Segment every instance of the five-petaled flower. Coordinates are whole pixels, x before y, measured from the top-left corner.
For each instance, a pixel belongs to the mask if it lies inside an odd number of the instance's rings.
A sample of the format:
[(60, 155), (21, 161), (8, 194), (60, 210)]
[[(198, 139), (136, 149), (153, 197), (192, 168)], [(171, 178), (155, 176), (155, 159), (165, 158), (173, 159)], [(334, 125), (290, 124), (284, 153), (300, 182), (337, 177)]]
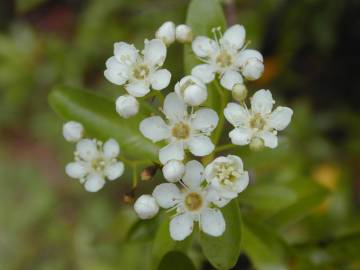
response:
[(291, 108), (278, 106), (273, 112), (272, 110), (274, 102), (270, 91), (262, 89), (256, 92), (251, 99), (251, 111), (244, 106), (235, 103), (229, 103), (224, 110), (225, 117), (235, 128), (229, 133), (232, 143), (238, 145), (245, 145), (251, 143), (251, 142), (260, 140), (266, 147), (273, 148), (277, 147), (278, 143), (277, 132), (286, 128), (290, 122), (293, 112)]
[(104, 186), (106, 177), (109, 180), (115, 180), (123, 174), (124, 170), (124, 164), (116, 159), (119, 154), (120, 150), (118, 143), (114, 139), (110, 139), (103, 144), (102, 142), (95, 139), (82, 139), (76, 144), (75, 161), (66, 165), (66, 172), (71, 178), (79, 179), (81, 183), (83, 183), (86, 190), (90, 192), (95, 192), (99, 190)]
[(167, 50), (165, 45), (160, 39), (154, 39), (150, 41), (145, 40), (145, 46), (141, 56), (133, 45), (123, 42), (118, 42), (114, 44), (114, 55), (107, 60), (106, 65), (106, 69), (104, 73), (105, 77), (111, 82), (118, 85), (125, 85), (125, 88), (129, 94), (135, 97), (141, 97), (146, 95), (150, 91), (150, 87), (155, 90), (162, 90), (168, 86), (171, 78), (171, 73), (166, 69), (159, 69), (163, 64), (166, 58)]
[(243, 83), (243, 76), (249, 80), (257, 80), (262, 74), (264, 69), (263, 62), (263, 58), (260, 52), (245, 48), (245, 30), (243, 26), (239, 25), (234, 25), (225, 31), (224, 35), (222, 37), (219, 29), (213, 29), (215, 40), (209, 38), (204, 36), (198, 36), (192, 43), (192, 49), (196, 56), (206, 63), (195, 66), (192, 70), (192, 75), (200, 78), (207, 84), (215, 79), (215, 74), (219, 74), (221, 86), (231, 91), (234, 85)]
[(159, 156), (160, 162), (163, 164), (170, 160), (184, 160), (184, 149), (189, 149), (192, 154), (196, 156), (204, 156), (210, 154), (214, 149), (214, 145), (209, 137), (211, 133), (216, 127), (218, 123), (218, 115), (214, 110), (206, 108), (200, 109), (194, 112), (189, 113), (187, 105), (174, 93), (170, 93), (165, 98), (163, 106), (163, 112), (166, 117), (166, 122), (159, 116), (154, 116), (144, 119), (140, 124), (140, 130), (144, 136), (155, 142), (163, 140), (168, 140), (169, 144), (161, 149), (160, 148)]
[(193, 230), (194, 222), (198, 222), (201, 230), (206, 233), (213, 236), (219, 236), (223, 234), (226, 226), (224, 218), (221, 212), (216, 205), (211, 199), (208, 189), (203, 187), (204, 175), (204, 169), (201, 163), (195, 160), (191, 160), (185, 166), (185, 173), (180, 182), (184, 187), (181, 191), (174, 183), (164, 183), (157, 186), (153, 191), (153, 195), (160, 207), (167, 209), (176, 209), (176, 215), (170, 220), (170, 234), (173, 239), (179, 241), (184, 239), (191, 234)]

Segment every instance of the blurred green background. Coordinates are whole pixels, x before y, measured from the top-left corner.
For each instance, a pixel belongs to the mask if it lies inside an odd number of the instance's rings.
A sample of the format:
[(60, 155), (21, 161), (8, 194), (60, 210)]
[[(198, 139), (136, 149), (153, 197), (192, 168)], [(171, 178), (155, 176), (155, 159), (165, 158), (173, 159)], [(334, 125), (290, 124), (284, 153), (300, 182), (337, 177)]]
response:
[[(130, 42), (142, 49), (144, 39), (153, 37), (157, 27), (168, 19), (178, 24), (184, 22), (189, 1), (179, 0), (1, 0), (0, 6), (0, 270), (28, 269), (53, 269), (119, 270), (148, 269), (151, 256), (151, 241), (157, 226), (156, 219), (145, 227), (138, 223), (130, 205), (124, 202), (124, 195), (131, 191), (131, 179), (122, 179), (108, 185), (96, 194), (88, 194), (77, 181), (69, 179), (64, 172), (64, 165), (72, 159), (73, 146), (65, 142), (61, 132), (62, 122), (48, 106), (46, 97), (54, 85), (63, 84), (88, 88), (108, 96), (119, 96), (119, 89), (105, 80), (103, 72), (106, 59), (112, 54), (113, 42), (121, 40)], [(254, 245), (246, 246), (235, 269), (257, 269), (262, 261), (285, 261), (288, 269), (360, 269), (360, 78), (359, 73), (360, 53), (360, 2), (353, 0), (306, 0), (302, 1), (278, 0), (232, 0), (223, 2), (229, 23), (242, 23), (246, 28), (251, 47), (259, 49), (265, 56), (265, 73), (262, 79), (250, 85), (250, 92), (263, 88), (270, 88), (279, 104), (288, 105), (295, 110), (293, 121), (281, 139), (281, 144), (276, 150), (251, 153), (246, 149), (237, 150), (252, 175), (253, 184), (240, 198), (244, 222), (252, 232), (247, 232), (243, 240)], [(172, 84), (182, 75), (182, 55), (178, 53), (181, 45), (176, 45), (168, 51), (167, 65), (173, 73)], [(203, 258), (196, 244), (190, 255), (199, 269), (213, 269)], [(265, 230), (252, 224), (264, 220)], [(284, 254), (290, 251), (306, 262)], [(143, 183), (144, 189), (149, 188), (153, 183)]]

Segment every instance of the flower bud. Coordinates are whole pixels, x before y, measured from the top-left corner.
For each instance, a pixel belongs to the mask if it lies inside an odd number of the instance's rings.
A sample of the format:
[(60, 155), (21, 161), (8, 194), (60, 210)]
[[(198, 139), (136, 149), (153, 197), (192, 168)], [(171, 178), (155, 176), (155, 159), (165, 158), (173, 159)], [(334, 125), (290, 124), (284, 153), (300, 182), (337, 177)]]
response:
[(249, 59), (248, 60), (244, 66), (242, 70), (242, 72), (244, 76), (247, 80), (255, 80), (259, 79), (262, 75), (264, 71), (264, 67), (263, 62), (259, 60), (260, 59), (254, 57)]
[(183, 99), (188, 105), (193, 106), (198, 106), (201, 104), (206, 100), (208, 95), (206, 85), (199, 79), (193, 76), (189, 75), (190, 76), (186, 76), (179, 81), (175, 86), (175, 91), (179, 97)]
[(234, 99), (235, 100), (241, 103), (242, 102), (244, 101), (247, 96), (248, 91), (245, 85), (243, 84), (235, 84), (232, 89), (232, 96)]
[(137, 114), (139, 110), (139, 104), (137, 100), (133, 96), (129, 95), (125, 95), (118, 97), (116, 101), (116, 110), (119, 114), (121, 116), (124, 118), (128, 118)]
[(158, 29), (155, 34), (156, 38), (162, 40), (166, 46), (168, 46), (172, 44), (175, 40), (175, 25), (173, 22), (169, 21), (168, 21), (164, 23), (158, 28)]
[(142, 219), (149, 219), (153, 217), (157, 214), (159, 210), (159, 206), (154, 198), (150, 195), (141, 195), (136, 201), (134, 205), (134, 209), (138, 216)]
[(253, 137), (249, 145), (250, 149), (254, 151), (258, 151), (263, 149), (264, 147), (264, 143), (263, 139), (257, 137)]
[(80, 140), (83, 136), (84, 132), (84, 128), (82, 124), (74, 121), (69, 121), (63, 125), (63, 135), (66, 140), (70, 142), (76, 142)]
[(171, 160), (167, 162), (162, 169), (163, 174), (166, 180), (170, 182), (176, 182), (180, 180), (183, 176), (185, 172), (185, 168), (184, 164), (180, 161), (176, 160)]
[(187, 25), (183, 24), (176, 26), (176, 39), (178, 42), (185, 43), (191, 42), (193, 38), (193, 35), (191, 27)]
[(160, 167), (158, 165), (154, 165), (152, 166), (147, 167), (140, 173), (140, 177), (142, 181), (148, 181), (152, 179), (156, 173), (158, 168)]

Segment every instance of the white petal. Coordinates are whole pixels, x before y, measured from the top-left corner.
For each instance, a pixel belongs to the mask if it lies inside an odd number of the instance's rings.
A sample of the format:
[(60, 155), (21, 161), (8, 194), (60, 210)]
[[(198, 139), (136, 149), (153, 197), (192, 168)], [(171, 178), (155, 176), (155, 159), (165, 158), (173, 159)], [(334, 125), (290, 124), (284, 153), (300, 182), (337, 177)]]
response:
[(268, 121), (268, 124), (270, 127), (280, 131), (281, 130), (285, 129), (289, 124), (291, 120), (291, 118), (293, 114), (293, 110), (287, 107), (283, 107), (279, 106), (272, 112)]
[(149, 93), (150, 89), (148, 84), (143, 81), (136, 81), (138, 82), (133, 82), (126, 85), (125, 88), (129, 94), (135, 97), (142, 97)]
[(199, 57), (208, 57), (212, 55), (218, 51), (218, 49), (217, 45), (215, 41), (207, 37), (203, 36), (198, 36), (200, 37), (196, 37), (194, 41), (192, 43), (192, 49), (195, 54)]
[(173, 22), (169, 21), (167, 21), (160, 26), (156, 32), (155, 36), (156, 38), (161, 40), (168, 46), (174, 42), (175, 40), (175, 25)]
[(199, 136), (194, 136), (189, 139), (188, 143), (189, 149), (192, 154), (196, 156), (205, 156), (209, 154), (213, 151), (215, 147), (210, 138), (204, 135), (197, 135)]
[(214, 80), (215, 76), (215, 70), (211, 65), (207, 64), (201, 64), (194, 67), (191, 72), (192, 75), (195, 76), (200, 79), (205, 83), (209, 83)]
[(195, 188), (200, 187), (200, 185), (204, 178), (204, 168), (202, 164), (198, 161), (194, 160), (190, 160), (192, 161), (187, 162), (185, 166), (185, 173), (182, 179), (183, 182), (190, 188)]
[(245, 172), (243, 172), (245, 173), (241, 175), (237, 181), (236, 189), (237, 193), (239, 193), (245, 190), (249, 183), (249, 176), (247, 171)]
[(238, 50), (242, 48), (244, 44), (246, 35), (245, 28), (241, 25), (236, 24), (227, 29), (224, 34), (221, 40), (221, 42), (229, 45), (233, 48)]
[(228, 70), (230, 71), (226, 71), (221, 78), (220, 82), (222, 86), (228, 90), (232, 90), (232, 89), (235, 84), (239, 84), (243, 83), (243, 79), (240, 73), (236, 71)]
[(153, 141), (153, 142), (157, 142), (170, 137), (170, 131), (168, 127), (162, 118), (158, 116), (154, 116), (145, 119), (141, 121), (139, 128), (142, 134), (147, 138)]
[(200, 109), (198, 110), (194, 113), (194, 117), (192, 121), (191, 126), (193, 129), (198, 130), (205, 132), (211, 132), (216, 128), (219, 119), (217, 114), (214, 110), (205, 108), (204, 109)]
[(114, 44), (114, 54), (116, 59), (122, 64), (128, 65), (132, 65), (136, 60), (138, 56), (138, 53), (134, 45), (123, 42), (118, 42)]
[(192, 30), (190, 26), (183, 24), (181, 24), (176, 27), (176, 40), (179, 42), (184, 43), (191, 42), (193, 38), (193, 34)]
[(278, 145), (278, 136), (273, 133), (269, 131), (263, 131), (257, 135), (264, 141), (264, 145), (270, 148), (276, 148)]
[(68, 176), (72, 178), (79, 179), (85, 176), (87, 172), (85, 167), (79, 162), (70, 162), (72, 163), (68, 163), (65, 168), (65, 171)]
[[(104, 75), (107, 80), (117, 85), (123, 85), (128, 79), (128, 68), (123, 66), (120, 63), (119, 66), (116, 68), (108, 68), (104, 71)], [(108, 62), (110, 60), (109, 58)]]
[(164, 101), (163, 110), (165, 115), (170, 119), (177, 122), (183, 119), (187, 112), (187, 107), (185, 103), (182, 99), (180, 99), (176, 93), (172, 92), (167, 95)]
[(160, 207), (167, 209), (172, 207), (176, 205), (178, 203), (182, 196), (180, 191), (176, 185), (172, 183), (164, 183), (155, 187), (155, 188), (152, 195), (156, 200)]
[(105, 168), (105, 173), (106, 177), (110, 180), (114, 180), (118, 178), (123, 174), (124, 170), (124, 166), (123, 162), (116, 162), (116, 163), (109, 165)]
[(240, 67), (242, 67), (246, 64), (249, 59), (254, 58), (258, 59), (259, 61), (263, 62), (263, 57), (260, 52), (257, 51), (252, 49), (247, 49), (243, 51), (242, 51), (238, 56), (236, 60), (236, 65)]
[(159, 154), (159, 159), (162, 164), (166, 164), (168, 161), (173, 160), (183, 160), (184, 158), (184, 151), (183, 144), (180, 142), (176, 143), (171, 143), (168, 145), (160, 149)]
[(95, 140), (85, 139), (83, 139), (79, 141), (76, 146), (76, 150), (80, 157), (85, 160), (89, 161), (97, 157), (98, 153), (96, 142)]
[(218, 191), (217, 191), (213, 189), (209, 189), (207, 193), (207, 201), (210, 202), (214, 203), (215, 205), (219, 207), (223, 207), (228, 204), (231, 200), (223, 197), (219, 195)]
[(229, 133), (229, 137), (230, 137), (233, 144), (238, 145), (246, 145), (250, 143), (252, 136), (252, 130), (248, 128), (246, 128), (238, 127), (234, 129)]
[(105, 184), (105, 180), (100, 176), (96, 174), (92, 174), (87, 177), (84, 187), (89, 192), (96, 192), (100, 190)]
[(261, 115), (268, 114), (271, 112), (274, 101), (272, 97), (271, 91), (262, 89), (258, 91), (252, 96), (251, 101), (251, 108), (253, 112), (263, 114)]
[(162, 66), (166, 58), (167, 50), (165, 44), (159, 39), (154, 39), (150, 41), (145, 40), (145, 47), (143, 52), (144, 56), (144, 61), (149, 64), (153, 66)]
[(120, 148), (119, 145), (115, 139), (109, 139), (108, 142), (107, 140), (103, 146), (103, 152), (105, 157), (109, 159), (114, 158), (118, 156), (120, 152)]
[(150, 81), (151, 79), (151, 85), (153, 89), (157, 90), (161, 90), (165, 88), (169, 85), (171, 78), (171, 73), (166, 69), (162, 69), (155, 71), (151, 76)]
[(192, 233), (193, 229), (193, 220), (189, 214), (184, 213), (174, 217), (170, 222), (170, 227), (169, 225), (170, 232), (171, 238), (177, 241), (181, 241), (183, 240)]
[(263, 62), (262, 62), (255, 58), (250, 58), (244, 66), (242, 70), (242, 73), (245, 78), (250, 81), (259, 79), (262, 75), (264, 71), (264, 67)]
[(224, 110), (224, 115), (228, 122), (229, 121), (233, 126), (237, 127), (238, 126), (247, 125), (249, 121), (249, 114), (246, 108), (243, 107), (236, 103), (228, 103), (225, 109)]
[(226, 226), (225, 221), (221, 212), (219, 209), (213, 209), (207, 208), (202, 211), (200, 219), (202, 221), (200, 222), (201, 226), (201, 230), (209, 235), (217, 237), (222, 235), (224, 233)]
[(243, 163), (241, 158), (235, 155), (227, 155), (229, 156), (225, 157), (233, 162), (234, 165), (235, 163), (236, 168), (240, 170), (243, 170)]

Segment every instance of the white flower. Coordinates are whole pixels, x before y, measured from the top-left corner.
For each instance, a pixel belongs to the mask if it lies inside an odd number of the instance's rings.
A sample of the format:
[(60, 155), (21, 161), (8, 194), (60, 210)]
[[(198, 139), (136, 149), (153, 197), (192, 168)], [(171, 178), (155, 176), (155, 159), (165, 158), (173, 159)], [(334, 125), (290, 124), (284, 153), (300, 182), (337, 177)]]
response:
[(211, 133), (216, 127), (218, 123), (218, 115), (214, 110), (205, 108), (200, 109), (192, 113), (188, 113), (186, 104), (174, 93), (171, 93), (166, 96), (163, 107), (163, 112), (167, 118), (165, 122), (160, 116), (154, 116), (144, 119), (140, 124), (140, 130), (143, 135), (154, 142), (157, 142), (162, 140), (166, 140), (170, 143), (161, 149), (160, 148), (159, 156), (160, 162), (163, 164), (170, 160), (184, 160), (184, 149), (189, 149), (192, 154), (196, 156), (204, 156), (209, 154), (214, 150), (214, 146), (209, 137)]
[(205, 171), (205, 177), (211, 188), (212, 188), (222, 197), (226, 199), (232, 199), (237, 197), (238, 193), (242, 192), (247, 186), (249, 182), (249, 177), (247, 172), (243, 170), (243, 165), (242, 160), (237, 156), (233, 155), (229, 155), (226, 157), (221, 156), (217, 158), (207, 165)]
[(243, 83), (243, 76), (249, 80), (254, 80), (259, 78), (263, 72), (263, 57), (258, 51), (247, 49), (245, 49), (245, 30), (243, 26), (239, 25), (234, 25), (225, 31), (224, 35), (222, 37), (220, 30), (214, 29), (215, 40), (202, 36), (196, 37), (192, 44), (192, 51), (206, 64), (201, 64), (194, 67), (192, 71), (192, 75), (199, 77), (206, 83), (210, 82), (215, 79), (215, 74), (219, 74), (221, 86), (231, 91), (234, 85)]
[(204, 102), (207, 98), (208, 94), (206, 85), (199, 79), (193, 76), (184, 76), (175, 86), (175, 91), (177, 95), (185, 101), (188, 105), (193, 106), (198, 106)]
[(170, 234), (173, 239), (177, 241), (181, 241), (191, 234), (193, 230), (193, 226), (194, 222), (198, 222), (201, 230), (206, 233), (213, 236), (220, 236), (224, 233), (226, 225), (222, 214), (220, 210), (212, 205), (212, 201), (208, 199), (208, 190), (202, 187), (204, 168), (198, 161), (192, 160), (187, 163), (184, 177), (182, 178), (181, 182), (184, 186), (184, 190), (180, 190), (174, 183), (164, 183), (157, 186), (153, 192), (153, 196), (161, 207), (167, 209), (176, 208), (176, 216), (171, 219), (170, 224)]
[(84, 128), (82, 124), (78, 122), (73, 121), (69, 121), (63, 125), (63, 135), (66, 140), (70, 142), (76, 142), (80, 140), (83, 136), (84, 132)]
[(261, 139), (266, 147), (273, 148), (277, 147), (278, 143), (277, 132), (286, 128), (290, 122), (293, 112), (290, 108), (278, 106), (273, 112), (272, 109), (274, 102), (270, 90), (258, 90), (253, 96), (251, 100), (251, 111), (246, 108), (235, 103), (229, 103), (224, 110), (225, 117), (235, 128), (229, 134), (233, 144), (240, 145), (245, 145), (250, 143), (254, 140), (256, 140), (258, 145), (259, 139)]
[(142, 219), (149, 219), (155, 216), (159, 211), (159, 206), (153, 196), (149, 195), (141, 195), (136, 201), (134, 205), (134, 209), (138, 216)]
[(141, 97), (146, 95), (150, 91), (150, 87), (156, 90), (162, 90), (168, 86), (171, 78), (171, 73), (166, 69), (159, 69), (163, 64), (165, 60), (167, 51), (166, 47), (162, 41), (158, 39), (154, 39), (150, 41), (145, 40), (145, 46), (141, 56), (134, 46), (124, 42), (118, 42), (114, 44), (114, 55), (107, 60), (106, 65), (106, 69), (104, 73), (105, 77), (111, 82), (118, 85), (125, 85), (125, 88), (129, 94), (135, 97)]
[(130, 95), (121, 95), (123, 96), (119, 96), (116, 101), (116, 110), (119, 114), (121, 116), (124, 118), (128, 118), (137, 114), (139, 110), (139, 103), (137, 100), (137, 99)]
[(71, 178), (79, 179), (81, 183), (84, 183), (85, 189), (90, 192), (95, 192), (99, 190), (104, 186), (106, 177), (109, 180), (115, 180), (123, 174), (124, 168), (124, 164), (115, 158), (119, 155), (120, 149), (118, 144), (114, 139), (110, 139), (103, 144), (102, 142), (94, 139), (82, 139), (76, 144), (75, 161), (66, 165), (66, 172)]
[(170, 160), (163, 166), (162, 171), (164, 176), (167, 181), (172, 182), (176, 182), (180, 180), (183, 176), (185, 171), (185, 167), (183, 163), (181, 161), (177, 160)]
[(184, 43), (191, 42), (193, 38), (193, 35), (191, 27), (187, 25), (183, 24), (176, 26), (176, 40), (179, 42)]
[(175, 41), (175, 34), (176, 32), (174, 23), (170, 21), (166, 21), (168, 22), (163, 23), (156, 32), (155, 37), (163, 41), (165, 45), (169, 46), (170, 45)]

